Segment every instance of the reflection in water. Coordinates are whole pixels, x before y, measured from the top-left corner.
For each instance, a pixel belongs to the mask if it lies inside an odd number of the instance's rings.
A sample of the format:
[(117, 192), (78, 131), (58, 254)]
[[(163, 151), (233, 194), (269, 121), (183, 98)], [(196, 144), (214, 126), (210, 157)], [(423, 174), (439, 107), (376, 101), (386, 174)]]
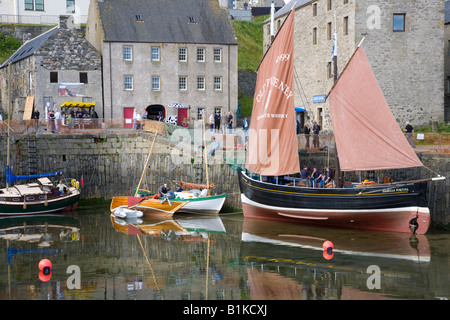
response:
[[(328, 229), (243, 218), (241, 214), (228, 214), (215, 217), (174, 215), (171, 219), (154, 219), (128, 220), (111, 217), (108, 207), (95, 209), (80, 209), (73, 216), (32, 217), (28, 220), (7, 218), (0, 220), (0, 299), (64, 299), (68, 300), (89, 299), (117, 300), (122, 299), (164, 299), (168, 300), (197, 299), (219, 300), (278, 299), (292, 300), (305, 299), (443, 299), (450, 297), (449, 273), (450, 256), (447, 250), (450, 233), (430, 233), (425, 236), (348, 230)], [(81, 289), (69, 289), (66, 282), (69, 276), (66, 269), (72, 265), (79, 266), (81, 271)], [(47, 282), (40, 282), (38, 264), (43, 257), (52, 260), (52, 278)], [(334, 254), (331, 260), (324, 259), (322, 244), (326, 239), (334, 243)], [(377, 274), (369, 270), (370, 265), (379, 267), (379, 283), (371, 276)]]

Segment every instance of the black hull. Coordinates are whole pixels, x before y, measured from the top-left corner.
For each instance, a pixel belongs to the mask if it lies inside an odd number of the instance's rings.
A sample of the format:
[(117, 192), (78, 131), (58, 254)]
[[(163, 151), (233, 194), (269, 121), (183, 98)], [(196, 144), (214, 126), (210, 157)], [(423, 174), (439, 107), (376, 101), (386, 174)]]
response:
[(280, 220), (289, 220), (306, 223), (318, 223), (330, 226), (358, 228), (390, 231), (411, 232), (417, 223), (420, 227), (414, 231), (424, 234), (429, 227), (429, 212), (426, 200), (426, 192), (427, 182), (422, 182), (391, 186), (379, 186), (359, 188), (310, 188), (306, 187), (277, 185), (254, 180), (239, 170), (239, 180), (244, 212), (246, 217)]

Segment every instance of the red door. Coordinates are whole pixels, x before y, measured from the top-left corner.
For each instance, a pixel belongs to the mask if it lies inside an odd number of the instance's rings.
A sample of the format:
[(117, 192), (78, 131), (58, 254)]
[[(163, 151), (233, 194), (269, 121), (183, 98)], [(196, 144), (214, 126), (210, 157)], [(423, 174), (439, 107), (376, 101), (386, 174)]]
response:
[[(178, 111), (178, 117), (177, 121), (179, 126), (182, 126), (185, 119), (186, 118), (187, 120), (187, 108), (179, 108)], [(187, 126), (187, 121), (186, 119), (185, 126)]]
[(134, 108), (132, 107), (125, 107), (124, 110), (124, 127), (127, 128), (132, 128), (133, 124), (133, 118)]

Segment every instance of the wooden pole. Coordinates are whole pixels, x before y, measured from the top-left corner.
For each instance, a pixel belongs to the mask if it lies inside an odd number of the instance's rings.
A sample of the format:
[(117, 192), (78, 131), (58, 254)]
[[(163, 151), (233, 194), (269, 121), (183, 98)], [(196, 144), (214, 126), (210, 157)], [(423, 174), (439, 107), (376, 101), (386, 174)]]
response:
[(205, 119), (206, 113), (204, 110), (202, 119), (203, 125), (202, 124), (203, 136), (203, 144), (204, 148), (203, 149), (205, 161), (206, 175), (207, 185), (208, 197), (210, 194), (209, 179), (208, 168), (208, 164), (206, 148), (206, 138)]
[(148, 164), (150, 157), (152, 153), (153, 148), (158, 132), (156, 129), (155, 135), (150, 149), (143, 171), (138, 185), (134, 196), (136, 197), (138, 193), (139, 189), (145, 174)]

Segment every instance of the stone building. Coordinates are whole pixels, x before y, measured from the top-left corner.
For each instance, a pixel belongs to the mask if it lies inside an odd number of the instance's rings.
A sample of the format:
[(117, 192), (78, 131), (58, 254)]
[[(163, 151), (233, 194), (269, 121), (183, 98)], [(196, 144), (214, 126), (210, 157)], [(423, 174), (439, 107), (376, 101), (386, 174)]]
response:
[[(202, 115), (205, 111), (209, 120), (210, 113), (218, 111), (222, 113), (222, 117), (230, 111), (236, 116), (238, 91), (237, 74), (238, 47), (228, 10), (221, 8), (217, 0), (179, 0), (163, 1), (113, 0), (108, 1), (96, 0), (91, 2), (86, 30), (86, 38), (101, 52), (103, 59), (103, 73), (105, 117), (112, 119), (128, 119), (132, 117), (134, 107), (139, 112), (147, 111), (150, 117), (155, 118), (160, 110), (166, 117), (177, 116), (179, 125), (185, 119), (192, 125), (193, 121), (202, 119)], [(187, 108), (169, 108), (172, 103), (180, 103)]]
[(445, 1), (445, 38), (444, 43), (445, 47), (444, 51), (445, 71), (445, 91), (444, 89), (445, 95), (444, 99), (445, 107), (445, 120), (446, 122), (450, 121), (450, 1)]
[[(399, 125), (403, 127), (405, 121), (409, 121), (414, 125), (428, 124), (432, 121), (444, 121), (444, 56), (444, 1), (434, 0), (403, 1), (373, 0), (303, 0), (296, 2), (294, 62), (295, 68), (295, 95), (296, 107), (305, 109), (302, 121), (308, 123), (315, 121), (322, 123), (322, 128), (332, 130), (328, 103), (323, 98), (330, 90), (334, 82), (333, 62), (331, 60), (334, 40), (333, 35), (336, 29), (338, 46), (338, 74), (342, 71), (360, 42), (364, 38), (363, 46), (375, 75), (389, 105)], [(279, 29), (295, 1), (292, 1), (275, 14), (275, 30)], [(270, 45), (270, 18), (264, 24), (264, 51)]]
[[(59, 106), (65, 102), (95, 102), (97, 111), (100, 116), (102, 110), (101, 69), (101, 57), (99, 53), (83, 36), (82, 32), (73, 27), (73, 16), (61, 16), (59, 26), (55, 27), (35, 38), (23, 44), (0, 68), (0, 77), (6, 81), (1, 81), (0, 88), (0, 102), (6, 111), (8, 103), (8, 65), (11, 64), (11, 82), (12, 120), (22, 119), (26, 100), (30, 96), (34, 96), (34, 106), (38, 108), (43, 118), (46, 105), (52, 108)], [(71, 85), (77, 88), (76, 94), (69, 93)]]

